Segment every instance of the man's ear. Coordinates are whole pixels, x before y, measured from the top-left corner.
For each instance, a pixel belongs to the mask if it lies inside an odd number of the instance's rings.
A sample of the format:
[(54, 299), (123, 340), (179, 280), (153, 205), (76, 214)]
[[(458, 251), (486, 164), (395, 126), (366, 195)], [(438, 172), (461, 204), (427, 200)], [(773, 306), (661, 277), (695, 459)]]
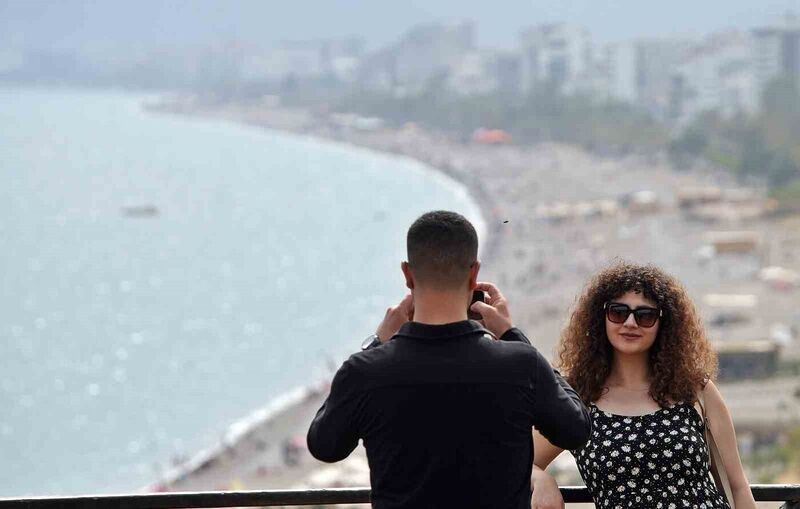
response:
[(407, 288), (414, 290), (414, 279), (409, 265), (407, 261), (403, 261), (401, 264), (401, 269), (404, 275), (406, 283)]
[(480, 268), (480, 262), (476, 260), (470, 268), (469, 279), (469, 289), (472, 290), (476, 289), (478, 275)]

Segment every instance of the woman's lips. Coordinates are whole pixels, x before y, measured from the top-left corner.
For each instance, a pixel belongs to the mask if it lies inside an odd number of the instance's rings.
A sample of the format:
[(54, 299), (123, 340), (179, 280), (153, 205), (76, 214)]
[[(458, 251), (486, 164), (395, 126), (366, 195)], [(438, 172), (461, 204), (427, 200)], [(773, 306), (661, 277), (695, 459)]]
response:
[(635, 334), (621, 333), (621, 337), (622, 336), (627, 339), (637, 339), (641, 338), (641, 335)]

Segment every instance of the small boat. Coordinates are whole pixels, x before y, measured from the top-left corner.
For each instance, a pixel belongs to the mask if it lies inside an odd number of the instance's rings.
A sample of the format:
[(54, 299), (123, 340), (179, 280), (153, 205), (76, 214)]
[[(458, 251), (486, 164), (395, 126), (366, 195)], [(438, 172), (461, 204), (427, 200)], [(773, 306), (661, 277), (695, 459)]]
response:
[(157, 207), (153, 205), (140, 205), (138, 206), (123, 206), (121, 209), (122, 214), (129, 217), (137, 217), (141, 218), (148, 217), (153, 217), (158, 215), (159, 211)]

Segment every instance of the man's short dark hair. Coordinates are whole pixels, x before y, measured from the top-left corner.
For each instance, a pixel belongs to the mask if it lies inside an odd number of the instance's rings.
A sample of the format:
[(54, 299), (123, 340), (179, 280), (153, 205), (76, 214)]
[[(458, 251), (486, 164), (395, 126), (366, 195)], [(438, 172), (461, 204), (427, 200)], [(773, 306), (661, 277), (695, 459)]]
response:
[(478, 241), (477, 234), (472, 224), (464, 217), (458, 213), (440, 210), (425, 213), (410, 226), (407, 236), (407, 250), (408, 262), (415, 277), (419, 283), (439, 290), (456, 289), (467, 281), (469, 269), (477, 261)]

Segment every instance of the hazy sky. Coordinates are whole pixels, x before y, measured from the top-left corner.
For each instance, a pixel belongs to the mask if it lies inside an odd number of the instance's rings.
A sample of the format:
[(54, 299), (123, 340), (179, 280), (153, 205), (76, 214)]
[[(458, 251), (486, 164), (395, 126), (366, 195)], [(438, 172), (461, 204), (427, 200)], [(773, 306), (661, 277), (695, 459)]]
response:
[(790, 10), (800, 14), (800, 0), (581, 0), (302, 0), (0, 0), (0, 42), (5, 44), (57, 48), (74, 48), (90, 46), (188, 44), (235, 39), (269, 45), (278, 41), (357, 35), (363, 36), (371, 49), (390, 42), (412, 25), (421, 22), (471, 19), (477, 22), (480, 46), (514, 47), (520, 27), (547, 22), (564, 21), (586, 25), (598, 41), (622, 40), (635, 37), (680, 34), (700, 34), (728, 27), (750, 28), (771, 23)]

